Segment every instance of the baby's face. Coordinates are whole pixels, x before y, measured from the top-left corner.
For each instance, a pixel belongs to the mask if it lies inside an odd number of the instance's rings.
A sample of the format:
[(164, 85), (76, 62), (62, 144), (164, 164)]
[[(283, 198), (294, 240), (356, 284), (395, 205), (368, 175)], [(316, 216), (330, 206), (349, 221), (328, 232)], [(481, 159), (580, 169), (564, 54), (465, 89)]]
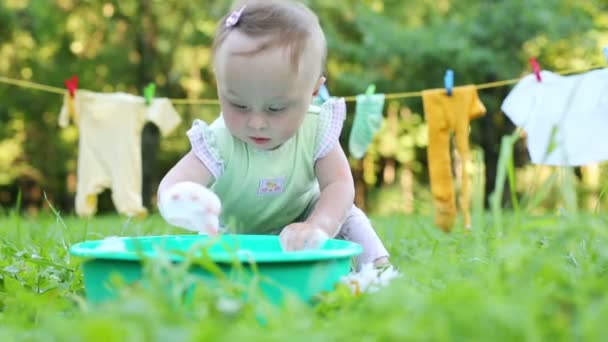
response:
[(319, 74), (320, 60), (314, 53), (314, 49), (307, 49), (301, 57), (297, 71), (290, 61), (289, 51), (281, 47), (273, 48), (251, 55), (235, 55), (235, 53), (255, 50), (262, 41), (258, 39), (252, 39), (236, 31), (229, 36), (216, 53), (215, 62), (218, 91), (224, 121), (232, 134), (246, 143), (259, 149), (270, 150), (279, 146), (292, 137), (300, 126), (316, 91), (324, 80)]

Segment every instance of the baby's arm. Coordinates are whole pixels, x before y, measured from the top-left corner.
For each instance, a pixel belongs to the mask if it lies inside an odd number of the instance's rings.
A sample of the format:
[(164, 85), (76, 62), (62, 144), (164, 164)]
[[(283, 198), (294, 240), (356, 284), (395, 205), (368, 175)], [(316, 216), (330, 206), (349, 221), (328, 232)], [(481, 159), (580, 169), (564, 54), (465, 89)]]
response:
[(213, 176), (206, 166), (191, 151), (182, 158), (167, 174), (160, 183), (158, 191), (158, 207), (163, 218), (171, 224), (190, 230), (213, 235), (217, 234), (219, 226), (219, 216), (221, 208), (220, 199), (211, 191), (205, 187), (213, 181)]
[(164, 176), (160, 183), (158, 190), (158, 197), (160, 197), (164, 191), (179, 182), (188, 181), (194, 182), (202, 185), (206, 187), (213, 181), (213, 176), (209, 170), (191, 150)]
[(327, 238), (332, 238), (336, 236), (340, 228), (353, 204), (354, 196), (354, 185), (349, 165), (341, 146), (337, 144), (327, 155), (317, 161), (315, 170), (321, 190), (320, 196), (315, 208), (305, 222), (292, 223), (283, 229), (280, 234), (281, 246), (288, 251), (319, 248)]
[(353, 204), (355, 191), (354, 188), (354, 183), (348, 161), (340, 145), (336, 143), (336, 146), (325, 156), (316, 162), (315, 169), (321, 192), (316, 206), (306, 222), (323, 230), (328, 236), (332, 238), (336, 236), (340, 228)]

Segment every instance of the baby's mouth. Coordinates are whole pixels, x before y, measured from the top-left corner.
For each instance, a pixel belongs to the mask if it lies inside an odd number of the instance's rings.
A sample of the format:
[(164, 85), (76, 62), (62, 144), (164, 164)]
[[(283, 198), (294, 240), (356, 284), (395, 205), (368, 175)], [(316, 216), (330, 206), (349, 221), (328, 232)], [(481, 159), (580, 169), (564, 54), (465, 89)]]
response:
[(259, 145), (263, 145), (267, 143), (271, 140), (270, 138), (260, 137), (256, 137), (250, 136), (251, 141)]

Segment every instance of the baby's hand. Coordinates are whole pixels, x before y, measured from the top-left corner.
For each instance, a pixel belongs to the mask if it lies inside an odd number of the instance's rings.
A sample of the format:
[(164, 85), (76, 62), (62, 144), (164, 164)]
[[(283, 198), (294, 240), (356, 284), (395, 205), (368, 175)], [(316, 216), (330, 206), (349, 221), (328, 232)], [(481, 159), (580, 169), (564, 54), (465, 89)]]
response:
[(162, 216), (170, 224), (193, 231), (214, 236), (218, 234), (219, 224), (219, 216), (221, 209), (221, 202), (217, 195), (207, 188), (197, 183), (191, 182), (179, 182), (163, 192), (159, 200), (159, 208)]
[(286, 251), (292, 251), (312, 249), (318, 249), (324, 244), (328, 237), (327, 233), (321, 229), (305, 222), (300, 223), (294, 223), (287, 226), (282, 230), (279, 236), (282, 248)]

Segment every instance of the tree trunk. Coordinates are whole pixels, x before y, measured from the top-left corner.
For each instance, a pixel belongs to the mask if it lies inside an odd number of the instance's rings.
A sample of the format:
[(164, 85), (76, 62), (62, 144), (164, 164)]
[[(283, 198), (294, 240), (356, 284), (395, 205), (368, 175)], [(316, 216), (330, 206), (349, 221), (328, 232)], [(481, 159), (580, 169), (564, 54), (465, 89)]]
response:
[(358, 160), (352, 168), (353, 176), (355, 184), (355, 199), (354, 201), (356, 206), (365, 211), (367, 209), (366, 196), (366, 187), (363, 175), (363, 160)]
[(581, 172), (583, 187), (584, 204), (584, 208), (592, 212), (594, 212), (599, 206), (599, 193), (601, 186), (601, 169), (599, 163), (595, 163), (581, 167)]
[(403, 163), (401, 171), (400, 183), (404, 198), (403, 211), (407, 214), (412, 214), (414, 211), (414, 173), (410, 165), (411, 163)]
[[(137, 49), (141, 57), (138, 74), (138, 87), (143, 93), (143, 88), (149, 83), (154, 81), (154, 67), (157, 56), (155, 46), (157, 34), (157, 22), (152, 10), (151, 0), (139, 0), (140, 13), (139, 22), (139, 27), (137, 37)], [(143, 205), (150, 210), (152, 209), (152, 198), (158, 183), (158, 176), (156, 173), (158, 162), (157, 158), (160, 142), (160, 136), (158, 128), (153, 124), (149, 122), (145, 124), (142, 134), (142, 195)]]
[(390, 185), (394, 183), (395, 182), (396, 174), (396, 163), (395, 159), (389, 158), (390, 159), (386, 159), (385, 165), (383, 169), (383, 176), (384, 184)]
[[(500, 107), (500, 103), (490, 105), (487, 109), (486, 115), (474, 121), (479, 121), (479, 126), (481, 129), (480, 136), (480, 140), (484, 155), (485, 171), (485, 206), (489, 208), (490, 202), (490, 196), (496, 187), (497, 164), (499, 156), (500, 147), (502, 136), (513, 132), (514, 127), (501, 111)], [(494, 98), (504, 99), (508, 93), (507, 89), (501, 87), (490, 90), (483, 90), (486, 92), (492, 92)], [(505, 183), (502, 201), (503, 205), (509, 205), (511, 201), (511, 193), (509, 185)], [(515, 167), (521, 164), (521, 145), (517, 143), (513, 155)], [(496, 75), (490, 75), (483, 81), (488, 82), (498, 81)]]

